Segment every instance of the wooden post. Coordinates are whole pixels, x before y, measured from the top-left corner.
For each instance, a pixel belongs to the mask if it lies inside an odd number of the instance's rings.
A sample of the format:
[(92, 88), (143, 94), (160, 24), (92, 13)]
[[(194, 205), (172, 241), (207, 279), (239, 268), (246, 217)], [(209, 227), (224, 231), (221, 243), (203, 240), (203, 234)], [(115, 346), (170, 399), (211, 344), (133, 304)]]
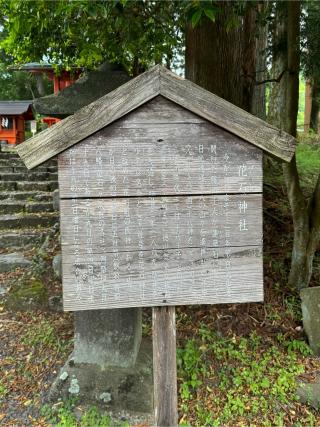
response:
[(176, 357), (176, 337), (175, 310), (175, 306), (167, 306), (163, 307), (153, 307), (153, 359), (154, 381), (154, 404), (155, 426), (160, 427), (176, 427), (178, 423), (177, 402), (177, 380)]

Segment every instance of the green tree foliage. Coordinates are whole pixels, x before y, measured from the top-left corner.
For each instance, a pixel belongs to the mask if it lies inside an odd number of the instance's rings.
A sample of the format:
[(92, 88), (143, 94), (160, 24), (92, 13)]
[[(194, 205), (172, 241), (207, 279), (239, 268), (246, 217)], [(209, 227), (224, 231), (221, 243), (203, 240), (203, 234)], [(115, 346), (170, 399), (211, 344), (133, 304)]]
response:
[(301, 40), (302, 44), (301, 57), (301, 65), (305, 76), (311, 84), (312, 92), (311, 116), (310, 119), (310, 128), (316, 133), (318, 132), (319, 122), (320, 96), (320, 30), (319, 26), (320, 18), (320, 3), (313, 0), (307, 1), (303, 10), (303, 18), (301, 24)]
[(301, 66), (306, 78), (311, 78), (314, 76), (320, 76), (320, 29), (319, 25), (320, 19), (320, 4), (318, 1), (310, 0), (305, 3), (305, 7), (303, 9), (303, 13), (301, 23), (301, 43), (302, 47), (301, 54)]
[[(26, 100), (35, 98), (40, 96), (38, 92), (36, 82), (33, 75), (26, 72), (18, 71), (11, 71), (7, 69), (5, 65), (0, 63), (0, 100)], [(47, 94), (53, 93), (52, 84), (48, 79), (44, 78), (45, 88)]]
[[(129, 0), (28, 0), (0, 0), (0, 28), (3, 27), (3, 34), (0, 38), (0, 48), (17, 63), (40, 61), (44, 58), (55, 66), (67, 69), (76, 66), (92, 69), (106, 60), (123, 64), (130, 74), (137, 74), (149, 66), (161, 62), (172, 68), (175, 60), (183, 61), (185, 22), (190, 21), (194, 27), (204, 18), (214, 21), (221, 8), (220, 2), (212, 0), (183, 0), (179, 1), (157, 0)], [(239, 23), (238, 17), (246, 2), (241, 1), (233, 2), (235, 13), (230, 17), (229, 28)]]
[(67, 69), (75, 65), (92, 69), (106, 60), (123, 64), (129, 72), (136, 74), (149, 65), (161, 61), (171, 62), (174, 51), (182, 49), (182, 12), (185, 7), (185, 2), (124, 0), (119, 1), (87, 0), (72, 1), (62, 0), (33, 0), (29, 1), (19, 0), (0, 0), (0, 7), (3, 25), (7, 34), (0, 44), (7, 54), (12, 56), (17, 63), (39, 61), (45, 58), (55, 65), (62, 66)]

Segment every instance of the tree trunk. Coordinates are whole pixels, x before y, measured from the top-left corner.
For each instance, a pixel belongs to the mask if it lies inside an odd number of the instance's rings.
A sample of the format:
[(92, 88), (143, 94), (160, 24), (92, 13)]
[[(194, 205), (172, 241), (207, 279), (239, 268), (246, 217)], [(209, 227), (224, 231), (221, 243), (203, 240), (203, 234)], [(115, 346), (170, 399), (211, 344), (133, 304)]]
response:
[(204, 88), (229, 101), (242, 108), (243, 102), (243, 98), (241, 70), (242, 58), (242, 27), (233, 28), (228, 31), (226, 29), (226, 22), (232, 12), (232, 4), (228, 2), (219, 2), (219, 12), (214, 23), (205, 17), (200, 22), (194, 29), (189, 23), (186, 28), (186, 51), (185, 55), (186, 65), (186, 78), (196, 83)]
[[(290, 2), (276, 2), (275, 26), (273, 30), (273, 55), (272, 76), (277, 78), (284, 70), (288, 70), (278, 83), (272, 83), (269, 103), (268, 120), (273, 124), (296, 137), (296, 127), (298, 107), (299, 85), (299, 36), (300, 2), (295, 0)], [(310, 227), (310, 210), (301, 189), (295, 155), (290, 164), (283, 164), (283, 169), (287, 192), (292, 214), (294, 229), (294, 234), (291, 267), (288, 280), (289, 286), (299, 289), (308, 286), (311, 278), (314, 253), (312, 249), (314, 244)]]
[(296, 137), (297, 125), (298, 104), (299, 98), (299, 81), (300, 59), (300, 48), (299, 44), (300, 40), (300, 1), (287, 2), (288, 14), (287, 39), (288, 65), (287, 92), (287, 110), (286, 114), (287, 118), (287, 122), (286, 131)]
[[(255, 73), (256, 77), (256, 81), (261, 82), (267, 78), (267, 53), (268, 31), (268, 25), (265, 24), (259, 28), (259, 31), (256, 38), (256, 50), (255, 54), (256, 60), (256, 68)], [(262, 120), (266, 120), (266, 85), (264, 84), (254, 85), (253, 98), (251, 112), (256, 116), (262, 119)], [(259, 13), (263, 13), (268, 6), (268, 2), (267, 1), (262, 4), (259, 4), (258, 7)]]
[[(272, 41), (272, 62), (271, 77), (276, 78), (281, 75), (284, 71), (288, 69), (287, 46), (287, 13), (286, 2), (276, 2), (275, 9), (275, 17), (273, 22)], [(270, 88), (268, 112), (267, 117), (268, 117), (268, 121), (276, 126), (280, 129), (286, 129), (286, 109), (287, 87), (287, 72), (285, 72), (279, 82), (274, 82), (270, 83)]]
[[(291, 268), (288, 281), (290, 286), (297, 289), (301, 289), (309, 286), (312, 273), (314, 255), (320, 241), (320, 174), (309, 205), (306, 201), (301, 189), (298, 171), (297, 170), (296, 157), (294, 156), (290, 164), (284, 164), (283, 168), (287, 191), (293, 219), (294, 231), (294, 237), (291, 264)], [(299, 53), (300, 1), (292, 1), (286, 3), (288, 8), (288, 26), (287, 30), (288, 44), (288, 65), (287, 94), (286, 125), (284, 129), (289, 133), (296, 136), (296, 127), (298, 107), (299, 79)]]
[[(249, 3), (241, 25), (226, 32), (226, 24), (232, 12), (232, 2), (219, 2), (220, 11), (214, 24), (205, 17), (195, 29), (188, 25), (186, 31), (186, 77), (208, 90), (241, 107), (254, 112), (258, 111), (252, 100), (255, 92), (252, 81), (261, 80), (256, 72), (253, 37), (256, 23), (254, 11)], [(299, 35), (300, 1), (294, 1), (286, 2), (280, 1), (275, 3), (275, 13), (273, 37), (273, 59), (272, 78), (282, 76), (279, 82), (271, 84), (268, 114), (269, 121), (281, 129), (295, 135), (298, 106), (299, 72)], [(289, 283), (298, 289), (308, 286), (312, 272), (312, 266), (315, 250), (319, 244), (320, 224), (320, 186), (319, 179), (311, 203), (308, 205), (301, 189), (295, 156), (291, 163), (283, 167), (294, 224), (294, 238), (291, 271), (289, 277)]]
[(318, 78), (313, 78), (312, 91), (311, 111), (310, 118), (310, 129), (314, 131), (317, 135), (318, 133), (319, 121), (319, 103), (320, 91)]
[(243, 41), (242, 64), (242, 103), (241, 107), (248, 112), (252, 112), (253, 108), (253, 99), (256, 77), (256, 65), (257, 47), (256, 26), (257, 12), (256, 8), (248, 7), (243, 20)]
[(34, 75), (36, 83), (37, 90), (40, 96), (41, 97), (46, 95), (45, 90), (43, 76), (41, 73), (38, 73), (34, 74)]

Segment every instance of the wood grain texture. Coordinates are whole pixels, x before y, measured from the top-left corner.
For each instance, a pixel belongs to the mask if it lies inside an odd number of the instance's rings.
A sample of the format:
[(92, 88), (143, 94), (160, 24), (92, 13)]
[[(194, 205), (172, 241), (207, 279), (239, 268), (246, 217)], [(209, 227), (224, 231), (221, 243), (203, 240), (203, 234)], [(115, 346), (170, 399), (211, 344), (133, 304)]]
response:
[(182, 79), (160, 66), (155, 67), (130, 81), (96, 101), (81, 109), (78, 112), (21, 144), (17, 148), (18, 153), (28, 168), (33, 168), (84, 139), (128, 113), (156, 96), (161, 95), (190, 110), (267, 152), (279, 159), (290, 161), (294, 153), (296, 141), (293, 137), (273, 127), (265, 122), (225, 101), (211, 93), (188, 81)]
[(154, 404), (155, 426), (160, 427), (174, 427), (178, 425), (177, 392), (177, 379), (176, 356), (176, 334), (175, 307), (155, 307), (153, 310), (152, 321), (153, 319), (153, 366), (154, 388)]
[(79, 253), (86, 254), (89, 242), (93, 252), (99, 254), (117, 251), (134, 251), (141, 245), (141, 250), (194, 247), (212, 247), (262, 245), (262, 194), (249, 194), (247, 195), (224, 195), (212, 196), (137, 198), (60, 200), (62, 246), (71, 247), (65, 251), (68, 260), (68, 251), (72, 251), (75, 244), (75, 235)]
[(223, 99), (217, 96), (188, 80), (179, 78), (178, 76), (165, 68), (161, 68), (160, 73), (160, 93), (167, 98), (203, 117), (210, 121), (258, 147), (275, 157), (282, 160), (289, 162), (294, 154), (296, 145), (296, 141), (294, 137), (286, 133)]
[(20, 156), (28, 168), (31, 169), (70, 147), (121, 117), (159, 94), (159, 67), (155, 67), (133, 79), (106, 95), (102, 97), (83, 108), (73, 115), (68, 117), (55, 125), (36, 135), (17, 147), (17, 151)]
[(87, 254), (69, 253), (65, 245), (62, 249), (63, 267), (63, 290), (64, 310), (69, 311), (113, 308), (206, 304), (254, 302), (263, 300), (263, 279), (262, 250), (261, 246), (232, 247), (215, 249), (191, 248), (148, 251), (120, 252), (116, 254), (109, 253), (93, 254), (89, 250)]
[(83, 141), (74, 147), (59, 155), (59, 176), (60, 198), (81, 197), (95, 197), (155, 195), (262, 192), (262, 150), (259, 149), (175, 104), (158, 97), (147, 104)]

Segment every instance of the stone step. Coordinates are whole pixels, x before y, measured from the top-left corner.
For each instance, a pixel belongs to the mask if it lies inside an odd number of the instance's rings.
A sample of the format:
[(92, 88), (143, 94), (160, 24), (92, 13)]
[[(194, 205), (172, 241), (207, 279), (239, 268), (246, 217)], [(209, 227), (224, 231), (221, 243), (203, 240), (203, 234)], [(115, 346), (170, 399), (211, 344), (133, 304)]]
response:
[(4, 192), (0, 192), (0, 200), (6, 200), (10, 201), (19, 200), (24, 200), (32, 202), (33, 201), (52, 201), (53, 197), (52, 192), (20, 191), (6, 191)]
[(23, 202), (14, 202), (2, 201), (0, 205), (0, 214), (4, 213), (8, 214), (15, 213), (23, 212), (25, 209), (25, 203)]
[[(10, 160), (0, 157), (0, 166), (5, 167), (23, 166), (23, 162), (22, 161), (18, 159), (14, 159)], [(1, 152), (0, 155), (1, 157)]]
[(3, 153), (12, 153), (16, 155), (17, 155), (16, 149), (17, 145), (10, 144), (5, 141), (1, 141), (0, 146), (0, 152)]
[(30, 202), (26, 203), (25, 207), (25, 211), (29, 213), (51, 212), (54, 212), (54, 209), (52, 201), (50, 202)]
[(12, 166), (4, 166), (0, 165), (0, 174), (5, 173), (10, 173), (14, 172), (14, 167)]
[(26, 230), (20, 230), (22, 229), (12, 230), (0, 231), (0, 248), (24, 248), (32, 246), (43, 242), (51, 229), (45, 228), (40, 228), (33, 230), (32, 229)]
[(22, 173), (1, 173), (0, 176), (0, 180), (1, 182), (6, 181), (27, 181), (44, 180), (53, 181), (58, 179), (58, 177), (56, 173), (43, 172), (39, 172), (29, 171), (30, 172)]
[(16, 190), (17, 188), (17, 183), (15, 181), (9, 182), (11, 181), (1, 182), (0, 180), (0, 191), (5, 191)]
[(7, 181), (18, 181), (27, 180), (27, 174), (17, 173), (1, 173), (0, 177), (0, 181), (2, 182)]
[(11, 271), (12, 271), (19, 267), (20, 268), (26, 268), (31, 266), (31, 261), (27, 260), (23, 255), (24, 254), (16, 253), (10, 253), (6, 254), (0, 254), (0, 273)]
[(1, 158), (8, 159), (12, 159), (19, 158), (19, 155), (15, 152), (11, 152), (11, 151), (9, 152), (1, 150), (0, 151), (1, 151), (0, 156), (1, 154)]
[[(13, 171), (11, 172), (20, 173), (32, 173), (32, 171), (37, 172), (49, 172), (48, 170), (49, 168), (45, 166), (39, 166), (35, 168), (32, 170), (28, 170), (26, 166), (13, 166)], [(5, 166), (0, 167), (0, 173), (2, 173), (2, 167), (4, 168)], [(55, 172), (54, 170), (53, 172)]]
[(36, 213), (12, 214), (8, 214), (0, 215), (0, 229), (7, 230), (14, 228), (43, 227), (48, 227), (52, 226), (59, 221), (59, 216), (56, 212), (52, 213), (42, 213), (40, 214)]
[[(9, 166), (7, 167), (14, 166), (21, 166), (25, 167), (24, 163), (23, 162), (20, 157), (16, 156), (6, 157), (3, 156), (3, 153), (0, 152), (0, 166)], [(42, 164), (35, 168), (34, 169), (35, 171), (39, 167), (57, 167), (57, 160), (55, 159), (51, 159), (46, 162)]]
[(47, 167), (47, 171), (53, 173), (57, 173), (58, 171), (58, 166), (56, 165), (54, 166), (49, 166)]
[[(35, 181), (25, 181), (15, 182), (16, 186), (11, 189), (15, 189), (19, 191), (30, 191), (34, 190), (47, 191), (52, 191), (58, 188), (58, 183), (55, 179), (55, 181), (45, 181), (41, 182)], [(0, 181), (0, 190), (5, 190), (6, 188), (2, 189), (1, 186), (2, 183)]]
[(33, 213), (48, 212), (53, 212), (54, 210), (52, 201), (50, 202), (36, 202), (20, 201), (16, 201), (4, 200), (0, 205), (0, 214), (3, 213), (7, 214), (23, 212)]

